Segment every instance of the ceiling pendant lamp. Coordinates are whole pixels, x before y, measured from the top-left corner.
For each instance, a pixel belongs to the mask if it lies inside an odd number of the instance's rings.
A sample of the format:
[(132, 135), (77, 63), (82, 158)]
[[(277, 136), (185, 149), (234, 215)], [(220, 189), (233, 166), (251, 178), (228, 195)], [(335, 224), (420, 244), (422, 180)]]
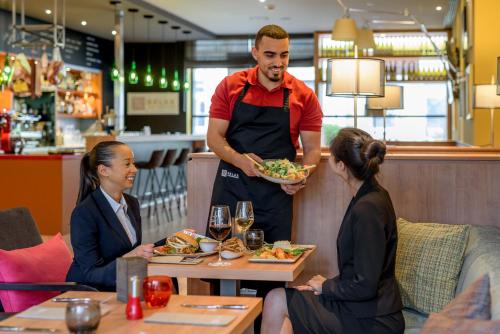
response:
[[(132, 85), (134, 85), (138, 84), (139, 80), (139, 75), (138, 77), (135, 59), (135, 47), (133, 47), (132, 50), (132, 59), (130, 71), (128, 75), (128, 83)], [(133, 39), (133, 43), (135, 43), (135, 15), (138, 11), (139, 10), (135, 8), (131, 8), (127, 10), (132, 14), (132, 19), (133, 23), (132, 26), (133, 30), (132, 33)]]
[(332, 29), (332, 33), (331, 38), (332, 40), (343, 41), (355, 41), (357, 38), (357, 32), (356, 23), (354, 19), (350, 18), (348, 9), (346, 10), (342, 18), (336, 20)]
[(180, 89), (179, 73), (177, 69), (178, 64), (177, 63), (177, 32), (180, 28), (180, 26), (174, 26), (170, 27), (175, 31), (175, 36), (174, 43), (175, 43), (174, 50), (174, 63), (175, 69), (174, 74), (174, 78), (172, 82), (172, 90), (176, 92), (178, 92)]
[(159, 81), (159, 88), (164, 89), (168, 88), (168, 80), (166, 74), (165, 62), (164, 55), (164, 46), (165, 42), (164, 40), (165, 26), (168, 22), (164, 20), (161, 20), (157, 22), (162, 25), (162, 35), (161, 39), (162, 43), (161, 50), (161, 64), (162, 62), (161, 75)]
[(0, 84), (3, 88), (3, 86), (9, 84), (10, 81), (12, 77), (13, 73), (12, 67), (10, 65), (10, 57), (8, 53), (7, 54), (5, 58), (4, 66), (0, 74)]
[[(185, 91), (189, 91), (190, 87), (190, 83), (186, 74), (186, 71), (184, 74), (184, 79), (183, 88)], [(183, 30), (183, 34), (185, 35), (187, 40), (189, 40), (189, 37), (188, 37), (191, 33), (191, 31), (189, 30)]]
[(112, 81), (115, 81), (120, 79), (120, 73), (117, 67), (116, 68), (116, 64), (113, 64), (113, 66), (111, 70), (110, 75)]
[(358, 30), (357, 35), (357, 45), (359, 49), (373, 49), (375, 48), (375, 44), (373, 32), (368, 26), (366, 26)]
[(150, 20), (155, 16), (147, 14), (143, 16), (145, 17), (143, 18), (147, 19), (147, 38), (148, 44), (147, 55), (148, 61), (147, 65), (146, 74), (144, 78), (144, 84), (146, 87), (150, 87), (154, 85), (154, 78), (152, 73), (152, 69), (150, 59)]

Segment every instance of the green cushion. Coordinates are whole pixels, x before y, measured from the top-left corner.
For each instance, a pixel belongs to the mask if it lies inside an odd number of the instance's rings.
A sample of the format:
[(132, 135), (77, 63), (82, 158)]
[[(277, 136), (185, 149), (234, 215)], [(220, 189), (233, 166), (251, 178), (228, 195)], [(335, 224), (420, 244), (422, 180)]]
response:
[(411, 223), (399, 217), (398, 222), (398, 244), (396, 262), (396, 276), (399, 286), (404, 306), (426, 314), (439, 311), (454, 298), (456, 288), (463, 260), (464, 252), (467, 242), (469, 226), (427, 223)]

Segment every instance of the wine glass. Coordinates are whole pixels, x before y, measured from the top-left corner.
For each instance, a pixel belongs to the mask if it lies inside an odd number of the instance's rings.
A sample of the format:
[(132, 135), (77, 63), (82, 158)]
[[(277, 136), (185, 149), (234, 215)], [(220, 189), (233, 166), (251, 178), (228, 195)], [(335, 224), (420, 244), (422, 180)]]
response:
[(226, 261), (222, 261), (221, 256), (222, 241), (227, 237), (231, 230), (231, 216), (229, 206), (225, 205), (212, 205), (209, 221), (209, 232), (215, 239), (219, 241), (219, 257), (217, 262), (208, 263), (208, 265), (213, 266), (227, 266), (232, 264)]
[(254, 215), (252, 203), (251, 201), (238, 201), (236, 208), (235, 221), (242, 231), (243, 235), (241, 235), (246, 248), (246, 232), (251, 226), (254, 222)]

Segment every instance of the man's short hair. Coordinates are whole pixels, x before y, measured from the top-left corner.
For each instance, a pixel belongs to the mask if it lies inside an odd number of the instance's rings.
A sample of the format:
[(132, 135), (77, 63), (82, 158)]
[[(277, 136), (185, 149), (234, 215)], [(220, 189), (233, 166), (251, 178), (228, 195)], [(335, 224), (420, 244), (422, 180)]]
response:
[(258, 46), (263, 37), (266, 36), (273, 39), (287, 39), (289, 38), (289, 34), (281, 27), (277, 25), (267, 25), (263, 27), (257, 32), (257, 34), (255, 40), (255, 47), (258, 48)]

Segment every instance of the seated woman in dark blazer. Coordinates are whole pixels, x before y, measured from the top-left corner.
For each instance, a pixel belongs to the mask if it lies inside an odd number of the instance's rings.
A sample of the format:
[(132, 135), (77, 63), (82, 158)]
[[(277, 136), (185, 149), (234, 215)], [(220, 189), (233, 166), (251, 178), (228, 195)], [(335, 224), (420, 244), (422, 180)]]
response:
[(386, 148), (382, 142), (372, 139), (368, 133), (358, 129), (347, 128), (341, 130), (331, 143), (329, 164), (332, 170), (346, 182), (353, 195), (342, 222), (337, 239), (337, 254), (340, 275), (330, 279), (317, 275), (313, 277), (303, 286), (298, 286), (294, 289), (276, 289), (270, 292), (265, 301), (263, 313), (262, 333), (352, 333), (403, 333), (405, 328), (400, 294), (395, 278), (395, 265), (397, 241), (397, 230), (395, 213), (389, 194), (377, 181), (375, 177), (385, 156)]
[[(117, 257), (139, 256), (147, 259), (152, 257), (154, 244), (141, 244), (142, 239), (140, 209), (138, 199), (123, 192), (132, 187), (137, 170), (134, 164), (133, 152), (126, 144), (116, 141), (106, 141), (98, 144), (89, 152), (83, 156), (80, 169), (80, 187), (78, 196), (77, 205), (72, 214), (70, 233), (74, 256), (73, 262), (67, 275), (67, 280), (92, 286), (101, 291), (116, 291), (116, 261)], [(164, 244), (165, 239), (158, 241), (155, 245)]]

